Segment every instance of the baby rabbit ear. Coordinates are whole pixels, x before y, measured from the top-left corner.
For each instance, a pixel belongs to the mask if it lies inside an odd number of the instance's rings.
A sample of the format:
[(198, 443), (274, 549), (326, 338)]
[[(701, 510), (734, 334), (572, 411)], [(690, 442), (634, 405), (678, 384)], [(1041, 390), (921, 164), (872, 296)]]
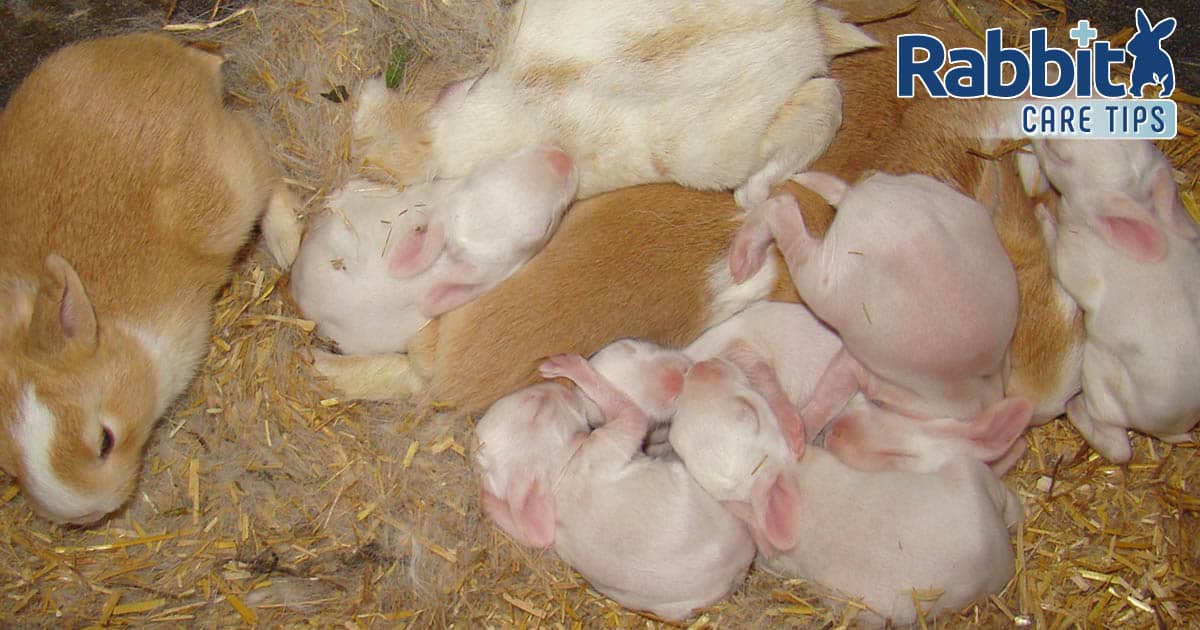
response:
[(745, 376), (751, 388), (763, 398), (774, 416), (793, 455), (798, 459), (802, 456), (807, 441), (804, 422), (799, 411), (785, 393), (773, 367), (744, 342), (738, 341), (727, 347), (722, 353), (722, 357), (734, 364)]
[(752, 487), (751, 508), (753, 515), (753, 520), (750, 525), (756, 532), (756, 539), (766, 542), (772, 549), (760, 549), (767, 557), (771, 557), (775, 551), (786, 552), (799, 544), (796, 519), (796, 510), (799, 505), (799, 491), (785, 469), (759, 478)]
[(516, 524), (508, 504), (504, 499), (485, 490), (481, 490), (481, 506), (484, 513), (489, 517), (508, 535), (519, 542), (525, 544), (521, 531)]
[(399, 278), (408, 278), (418, 275), (432, 266), (445, 247), (445, 231), (441, 222), (435, 219), (422, 228), (411, 230), (397, 242), (389, 255), (388, 268), (392, 276)]
[(29, 344), (36, 353), (48, 356), (55, 356), (65, 351), (89, 354), (94, 351), (97, 343), (97, 323), (93, 307), (75, 270), (65, 259), (56, 254), (49, 254), (45, 261), (32, 316)]
[(546, 548), (553, 544), (555, 536), (555, 512), (554, 497), (539, 479), (534, 478), (525, 488), (523, 492), (510, 493), (508, 499), (510, 511), (517, 528), (521, 533), (519, 540), (528, 546), (536, 548)]
[(433, 318), (462, 306), (480, 294), (483, 284), (466, 284), (440, 283), (431, 288), (424, 298), (420, 302), (419, 309), (422, 315)]
[(1026, 398), (1010, 397), (1001, 400), (989, 406), (968, 422), (953, 420), (948, 433), (953, 434), (954, 430), (962, 431), (962, 436), (973, 451), (972, 455), (977, 459), (990, 463), (1001, 459), (1026, 430), (1032, 417), (1033, 406)]
[(535, 548), (547, 548), (553, 544), (555, 533), (554, 496), (546, 492), (540, 480), (524, 474), (511, 479), (505, 491), (505, 497), (498, 497), (485, 490), (481, 491), (481, 504), (484, 512), (503, 530), (520, 544)]
[(1112, 247), (1135, 260), (1147, 263), (1155, 263), (1164, 259), (1167, 254), (1168, 245), (1166, 237), (1159, 227), (1163, 225), (1148, 214), (1147, 208), (1123, 196), (1108, 201), (1095, 218), (1095, 230)]
[(448, 256), (436, 273), (436, 281), (419, 300), (418, 307), (422, 315), (433, 318), (457, 308), (472, 300), (488, 289), (490, 285), (480, 282), (480, 273), (473, 264), (458, 260)]

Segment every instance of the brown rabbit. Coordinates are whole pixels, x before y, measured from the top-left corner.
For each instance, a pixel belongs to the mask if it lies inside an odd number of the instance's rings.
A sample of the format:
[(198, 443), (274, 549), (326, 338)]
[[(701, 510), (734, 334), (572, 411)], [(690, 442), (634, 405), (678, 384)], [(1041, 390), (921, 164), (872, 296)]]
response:
[[(318, 353), (315, 366), (348, 395), (369, 398), (419, 397), (453, 402), (466, 411), (478, 411), (500, 397), (536, 379), (536, 365), (543, 356), (566, 351), (587, 355), (617, 337), (638, 336), (671, 346), (685, 346), (707, 326), (733, 313), (714, 310), (714, 301), (729, 285), (714, 284), (715, 266), (727, 261), (726, 248), (739, 219), (732, 197), (725, 193), (698, 193), (671, 185), (621, 190), (575, 204), (547, 248), (517, 274), (477, 300), (434, 321), (410, 345), (411, 355), (343, 356)], [(1023, 208), (1029, 197), (995, 199), (995, 180), (982, 175), (990, 161), (971, 153), (989, 149), (981, 139), (991, 127), (993, 113), (986, 102), (895, 98), (895, 35), (924, 30), (923, 24), (948, 20), (940, 3), (924, 3), (908, 16), (864, 26), (866, 32), (885, 46), (832, 60), (832, 70), (844, 94), (843, 125), (827, 152), (810, 167), (852, 182), (868, 171), (929, 174), (977, 197), (988, 209), (1012, 202)], [(1056, 394), (1053, 387), (1041, 389), (1027, 385), (1038, 378), (1069, 379), (1070, 357), (1079, 322), (1061, 307), (1052, 286), (1041, 281), (1049, 272), (1040, 233), (1023, 222), (1008, 224), (1013, 210), (1006, 205), (994, 215), (1004, 245), (1018, 272), (1020, 307), (1017, 335), (1010, 352), (1009, 394), (1028, 396), (1040, 412)], [(789, 181), (783, 188), (797, 197), (813, 235), (823, 237), (833, 211), (817, 194)], [(770, 299), (797, 300), (785, 269), (780, 266)], [(963, 30), (938, 33), (949, 46), (972, 45), (970, 35)], [(996, 165), (1010, 176), (1016, 169), (1009, 159)]]
[(590, 355), (617, 337), (639, 337), (674, 346), (684, 346), (711, 325), (724, 320), (753, 301), (768, 298), (795, 301), (797, 297), (786, 275), (778, 280), (774, 259), (743, 285), (732, 284), (725, 253), (741, 216), (731, 194), (695, 191), (672, 185), (647, 185), (610, 192), (574, 204), (550, 243), (518, 272), (485, 295), (433, 321), (410, 342), (408, 355), (341, 356), (317, 352), (316, 367), (347, 395), (366, 398), (421, 396), (430, 401), (449, 400), (465, 411), (480, 411), (507, 393), (538, 380), (537, 367), (544, 357), (564, 351)]
[(272, 252), (285, 261), (299, 244), (291, 197), (258, 134), (244, 118), (223, 109), (219, 56), (182, 45), (163, 35), (141, 34), (83, 42), (58, 51), (35, 69), (17, 90), (0, 118), (0, 299), (0, 467), (18, 479), (25, 497), (38, 512), (56, 521), (88, 525), (120, 507), (132, 493), (141, 464), (143, 447), (155, 422), (190, 381), (207, 346), (213, 298), (229, 277), (232, 263), (266, 209), (269, 219), (264, 227)]
[[(1017, 170), (1015, 156), (1008, 156), (987, 165), (977, 196), (986, 205), (991, 198), (995, 204), (993, 222), (1017, 274), (1020, 307), (1017, 325), (1010, 345), (1005, 390), (1006, 396), (1026, 398), (1034, 403), (1032, 424), (1042, 424), (1064, 413), (1067, 401), (1080, 389), (1084, 336), (1083, 315), (1077, 304), (1062, 288), (1051, 272), (1049, 251), (1035, 215), (1038, 200), (1028, 194)], [(1046, 202), (1053, 204), (1057, 199), (1047, 195)]]

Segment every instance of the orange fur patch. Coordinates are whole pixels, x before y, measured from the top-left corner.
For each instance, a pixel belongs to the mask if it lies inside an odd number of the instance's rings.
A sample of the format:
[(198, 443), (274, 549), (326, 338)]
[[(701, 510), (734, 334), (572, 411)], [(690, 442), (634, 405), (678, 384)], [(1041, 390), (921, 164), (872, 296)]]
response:
[(583, 64), (560, 62), (531, 63), (520, 76), (517, 81), (526, 88), (554, 91), (560, 91), (581, 78), (586, 68)]
[(671, 27), (657, 30), (632, 40), (618, 51), (621, 56), (633, 63), (656, 64), (667, 64), (692, 51), (699, 46), (718, 36), (728, 37), (732, 33), (767, 30), (777, 26), (775, 17), (761, 12), (726, 16), (688, 12), (682, 12), (673, 18)]
[(1012, 160), (1008, 157), (1001, 165), (1000, 204), (993, 221), (1017, 273), (1020, 302), (1019, 318), (1010, 347), (1010, 368), (1008, 394), (1028, 398), (1036, 403), (1053, 393), (1060, 382), (1067, 358), (1072, 350), (1082, 344), (1084, 332), (1081, 312), (1064, 312), (1056, 293), (1055, 282), (1049, 264), (1049, 253), (1034, 214), (1035, 203), (1025, 192)]
[(431, 376), (428, 397), (433, 400), (454, 400), (462, 410), (480, 410), (501, 396), (537, 380), (536, 367), (545, 356), (569, 351), (587, 356), (619, 337), (638, 337), (676, 348), (687, 344), (701, 333), (711, 296), (707, 286), (708, 268), (724, 253), (737, 225), (738, 211), (730, 194), (694, 191), (671, 185), (650, 185), (620, 190), (581, 201), (571, 208), (551, 243), (521, 270), (488, 294), (440, 318), (435, 326), (429, 326), (410, 344), (410, 354)]

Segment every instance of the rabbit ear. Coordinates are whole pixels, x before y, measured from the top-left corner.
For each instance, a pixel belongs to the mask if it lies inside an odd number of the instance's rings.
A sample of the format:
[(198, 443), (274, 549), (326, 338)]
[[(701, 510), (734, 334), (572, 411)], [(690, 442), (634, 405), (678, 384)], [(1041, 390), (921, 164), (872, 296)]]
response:
[(426, 317), (433, 318), (459, 307), (492, 287), (485, 283), (486, 278), (475, 265), (447, 256), (446, 261), (435, 274), (434, 282), (418, 302), (419, 311)]
[(545, 548), (553, 545), (555, 534), (555, 513), (554, 496), (537, 478), (518, 484), (521, 488), (513, 493), (514, 485), (510, 484), (510, 496), (507, 497), (510, 510), (517, 528), (521, 533), (520, 537), (523, 543), (534, 548)]
[(541, 480), (527, 473), (519, 473), (511, 479), (504, 491), (505, 496), (499, 497), (485, 490), (481, 490), (481, 505), (484, 512), (504, 531), (520, 544), (535, 548), (545, 548), (553, 545), (555, 532), (554, 497), (543, 486)]
[(481, 284), (468, 284), (440, 283), (433, 286), (420, 303), (420, 311), (425, 317), (433, 318), (462, 306), (480, 294), (484, 288)]
[(395, 244), (389, 256), (388, 269), (392, 276), (403, 279), (415, 276), (431, 267), (445, 248), (445, 229), (441, 222), (435, 218), (428, 225), (410, 231)]
[(1032, 416), (1033, 405), (1025, 398), (1013, 397), (1003, 399), (988, 407), (967, 422), (954, 420), (952, 425), (947, 425), (948, 433), (953, 436), (958, 430), (972, 452), (972, 456), (986, 462), (992, 462), (1001, 458), (1021, 436), (1028, 426)]
[(752, 487), (751, 510), (753, 517), (750, 527), (757, 530), (756, 538), (767, 543), (770, 549), (760, 549), (768, 558), (776, 553), (789, 551), (799, 543), (797, 528), (796, 512), (800, 505), (799, 492), (786, 470), (777, 471), (774, 476), (766, 475), (757, 480)]
[(1147, 16), (1141, 7), (1137, 7), (1135, 11), (1135, 18), (1137, 30), (1139, 32), (1149, 33), (1152, 31), (1152, 27)]
[(732, 344), (722, 352), (722, 357), (734, 364), (745, 376), (751, 388), (766, 401), (771, 412), (774, 416), (794, 457), (798, 459), (804, 452), (806, 441), (804, 422), (798, 410), (785, 393), (773, 368), (766, 361), (744, 342), (739, 341)]
[(1167, 253), (1167, 244), (1164, 234), (1151, 222), (1141, 218), (1127, 216), (1122, 213), (1105, 213), (1096, 217), (1096, 230), (1105, 241), (1118, 250), (1141, 262), (1154, 263), (1163, 260)]
[(1172, 35), (1176, 28), (1176, 19), (1173, 17), (1169, 17), (1159, 22), (1153, 27), (1152, 32), (1157, 40), (1162, 40)]
[(95, 350), (98, 338), (96, 318), (93, 307), (75, 270), (67, 261), (57, 254), (49, 254), (45, 260), (32, 315), (29, 340), (30, 347), (33, 352), (46, 358), (57, 356), (64, 352), (77, 353), (87, 355)]

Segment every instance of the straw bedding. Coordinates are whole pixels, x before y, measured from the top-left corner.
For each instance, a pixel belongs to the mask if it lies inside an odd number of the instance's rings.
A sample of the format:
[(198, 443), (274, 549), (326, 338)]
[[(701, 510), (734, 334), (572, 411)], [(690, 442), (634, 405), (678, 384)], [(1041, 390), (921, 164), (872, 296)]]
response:
[[(473, 419), (455, 411), (452, 400), (419, 409), (406, 404), (341, 401), (311, 370), (310, 349), (321, 342), (286, 299), (285, 277), (258, 251), (250, 253), (217, 304), (211, 347), (196, 381), (162, 421), (150, 442), (139, 488), (127, 509), (95, 529), (60, 528), (32, 515), (10, 478), (0, 479), (0, 625), (74, 627), (111, 625), (268, 626), (651, 627), (659, 623), (603, 599), (549, 552), (530, 551), (513, 544), (481, 516), (467, 457)], [(1002, 594), (936, 624), (943, 627), (1180, 627), (1200, 624), (1200, 460), (1195, 442), (1171, 445), (1136, 436), (1134, 461), (1126, 466), (1110, 465), (1092, 452), (1062, 420), (1029, 431), (1027, 454), (1006, 480), (1023, 501), (1028, 516), (1014, 540), (1018, 571)], [(303, 0), (214, 9), (219, 25), (192, 23), (180, 36), (220, 41), (231, 60), (227, 66), (231, 103), (257, 116), (292, 179), (312, 205), (357, 169), (348, 133), (350, 104), (336, 102), (340, 85), (352, 94), (362, 79), (383, 72), (400, 42), (408, 61), (404, 82), (420, 95), (455, 69), (480, 67), (505, 17), (500, 0)], [(699, 614), (695, 627), (837, 627), (849, 620), (823, 608), (808, 585), (755, 573), (730, 599)], [(1067, 27), (1058, 0), (986, 2), (954, 2), (951, 7), (971, 26), (1026, 27), (1030, 21)], [(1200, 159), (1199, 120), (1192, 107), (1182, 107), (1180, 138), (1162, 146), (1176, 165), (1186, 200), (1194, 212)], [(935, 28), (963, 28), (948, 18)]]

